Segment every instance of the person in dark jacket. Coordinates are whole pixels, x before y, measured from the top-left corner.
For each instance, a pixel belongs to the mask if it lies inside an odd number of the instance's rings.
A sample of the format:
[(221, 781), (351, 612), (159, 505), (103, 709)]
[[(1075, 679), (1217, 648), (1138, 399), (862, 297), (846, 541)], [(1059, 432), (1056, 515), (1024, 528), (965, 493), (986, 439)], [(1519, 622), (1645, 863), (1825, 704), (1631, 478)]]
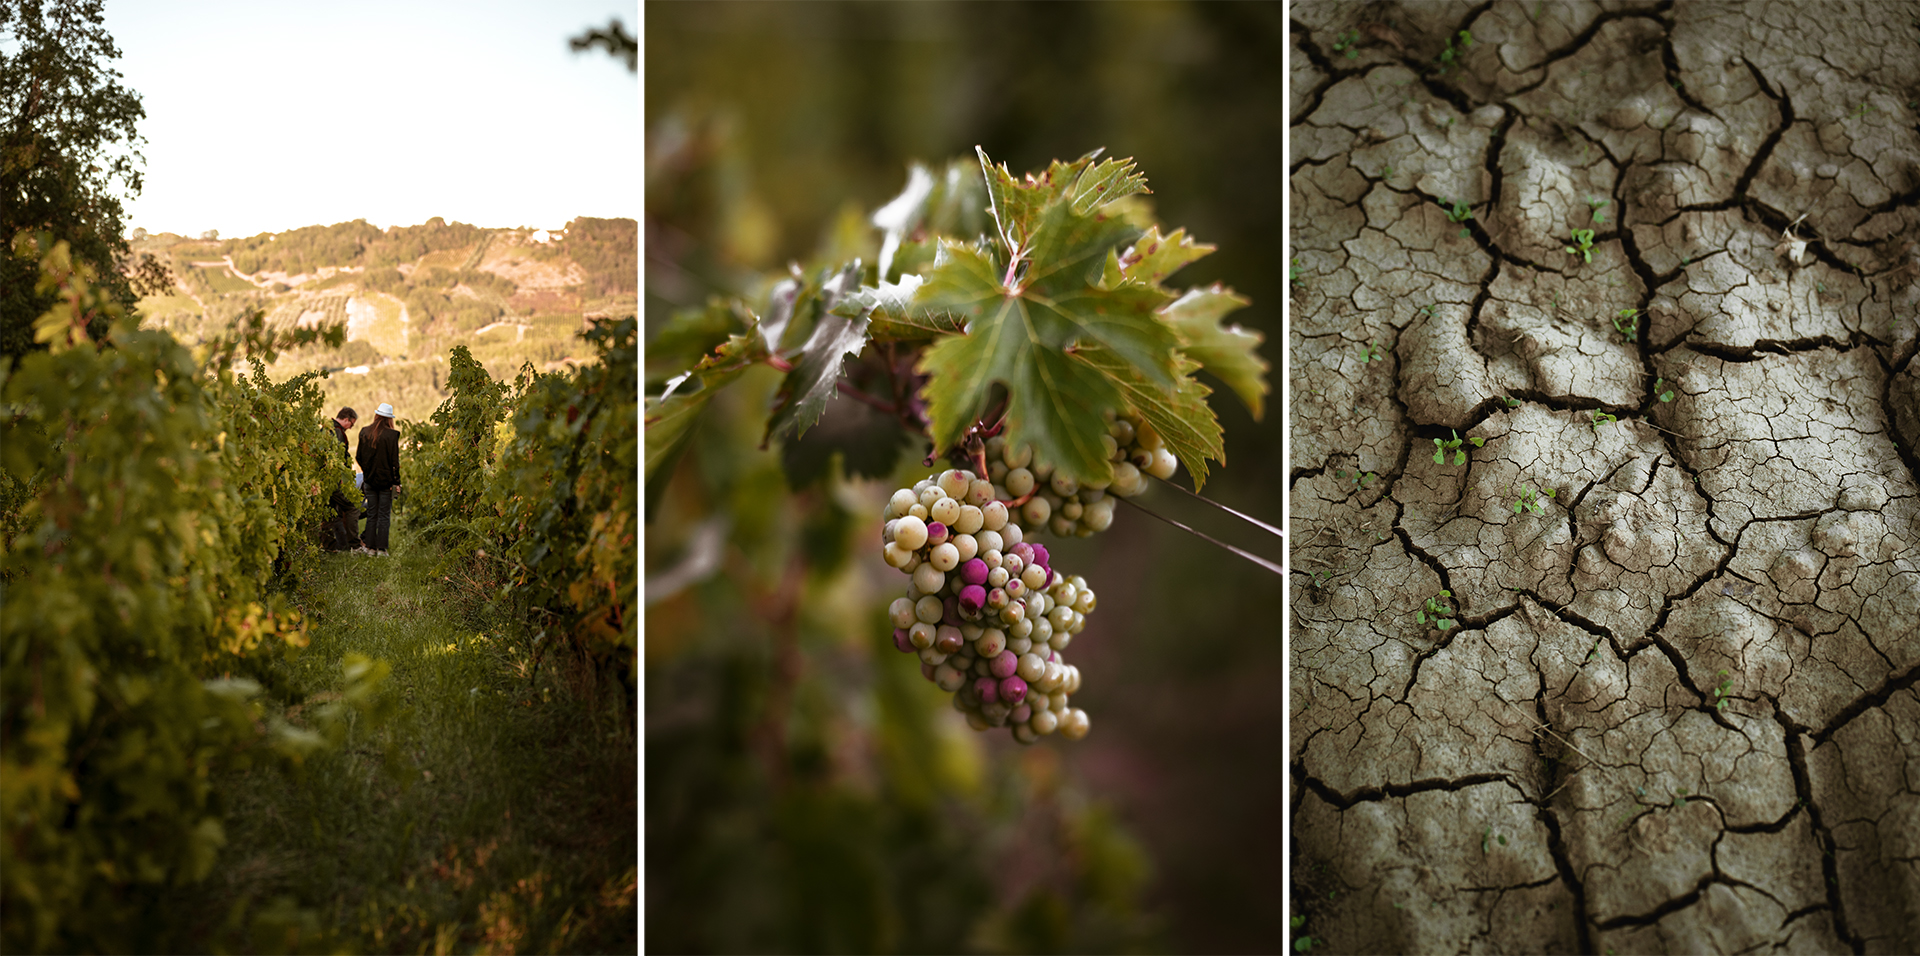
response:
[[(330, 550), (341, 551), (358, 551), (363, 549), (359, 533), (359, 511), (355, 504), (336, 488), (330, 492), (329, 503), (336, 516), (328, 525), (331, 536)], [(349, 447), (347, 432), (357, 421), (357, 413), (350, 407), (342, 407), (332, 422), (334, 435), (341, 445), (343, 457), (351, 467), (353, 460)]]
[(394, 410), (390, 404), (382, 402), (370, 424), (360, 430), (355, 457), (364, 475), (363, 487), (368, 503), (367, 526), (363, 537), (364, 545), (375, 556), (388, 556), (391, 512), (394, 494), (401, 486), (399, 462), (399, 435), (393, 421)]

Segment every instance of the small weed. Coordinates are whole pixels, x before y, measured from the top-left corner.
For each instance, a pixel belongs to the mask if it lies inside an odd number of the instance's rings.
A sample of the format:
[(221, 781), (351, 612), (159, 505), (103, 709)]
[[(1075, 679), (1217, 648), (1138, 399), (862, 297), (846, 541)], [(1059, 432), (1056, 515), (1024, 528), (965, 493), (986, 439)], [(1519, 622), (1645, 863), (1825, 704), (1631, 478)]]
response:
[(1612, 424), (1617, 422), (1617, 416), (1608, 413), (1600, 409), (1595, 409), (1591, 411), (1590, 419), (1590, 423), (1593, 430), (1597, 432), (1599, 426), (1605, 424)]
[(1869, 113), (1877, 111), (1863, 101), (1853, 112), (1849, 114), (1848, 118), (1857, 119), (1862, 118)]
[(1728, 671), (1723, 669), (1718, 672), (1718, 676), (1724, 679), (1714, 688), (1715, 706), (1716, 710), (1724, 710), (1729, 698), (1730, 688), (1732, 681), (1728, 675)]
[(1657, 395), (1660, 402), (1667, 403), (1672, 401), (1675, 394), (1673, 390), (1669, 389), (1662, 391), (1664, 384), (1664, 378), (1657, 378), (1654, 386), (1654, 390)]
[(1291, 260), (1289, 271), (1289, 280), (1293, 287), (1299, 289), (1304, 288), (1304, 284), (1301, 280), (1300, 275), (1300, 266), (1298, 258), (1295, 258)]
[[(1448, 208), (1447, 214), (1449, 221), (1457, 224), (1465, 222), (1474, 218), (1472, 211), (1466, 203), (1442, 199), (1441, 203), (1444, 208)], [(1470, 229), (1463, 226), (1458, 236), (1464, 238), (1470, 235)]]
[(1565, 253), (1581, 255), (1584, 262), (1590, 263), (1594, 232), (1590, 229), (1576, 229), (1571, 231), (1571, 241), (1575, 244), (1564, 247)]
[(1638, 318), (1640, 310), (1632, 308), (1620, 309), (1613, 321), (1613, 325), (1625, 341), (1631, 343), (1637, 339)]
[(1426, 306), (1422, 307), (1417, 311), (1431, 318), (1437, 315), (1437, 302)]
[(1473, 42), (1470, 31), (1460, 30), (1457, 35), (1459, 46), (1455, 47), (1455, 38), (1449, 38), (1446, 47), (1439, 56), (1438, 59), (1442, 66), (1440, 72), (1444, 75), (1448, 68), (1454, 65), (1464, 51), (1472, 46)]
[(1597, 638), (1595, 641), (1586, 661), (1590, 662), (1597, 659), (1601, 643), (1601, 639)]
[(1451, 598), (1450, 590), (1442, 589), (1436, 596), (1426, 599), (1424, 607), (1416, 613), (1416, 623), (1427, 625), (1444, 632), (1457, 625), (1457, 621), (1452, 618), (1458, 612), (1447, 606), (1447, 599)]
[[(1453, 438), (1449, 440), (1433, 439), (1436, 449), (1433, 460), (1437, 464), (1446, 464), (1447, 452), (1453, 452), (1455, 456), (1453, 464), (1457, 466), (1466, 464), (1467, 455), (1461, 448), (1463, 440), (1456, 431), (1452, 431)], [(1463, 441), (1471, 442), (1475, 448), (1484, 446), (1485, 438), (1476, 436), (1471, 436)]]
[(1516, 495), (1516, 499), (1512, 507), (1513, 514), (1520, 515), (1523, 511), (1538, 515), (1544, 513), (1545, 505), (1540, 499), (1544, 497), (1549, 500), (1557, 498), (1557, 490), (1550, 488), (1536, 489), (1528, 484), (1523, 483), (1516, 493), (1510, 485), (1507, 491)]
[[(1294, 948), (1296, 952), (1305, 953), (1310, 951), (1315, 942), (1310, 935), (1302, 935), (1294, 941)], [(1290, 918), (1291, 928), (1298, 930), (1304, 927), (1306, 919), (1305, 915), (1296, 915)]]
[(1383, 166), (1380, 176), (1383, 181), (1389, 180), (1394, 175), (1394, 169), (1391, 165)]
[(1683, 787), (1676, 790), (1676, 794), (1672, 805), (1677, 808), (1685, 806), (1689, 792), (1688, 788)]
[(1334, 52), (1339, 53), (1344, 52), (1346, 59), (1355, 59), (1359, 56), (1356, 47), (1359, 36), (1357, 30), (1349, 30), (1340, 37), (1333, 45)]
[(1504, 397), (1505, 406), (1510, 408), (1517, 407), (1523, 404), (1520, 400), (1510, 397)]
[(1363, 364), (1373, 361), (1385, 361), (1385, 353), (1377, 344), (1377, 340), (1370, 340), (1363, 355)]
[(1587, 201), (1591, 208), (1591, 220), (1594, 225), (1600, 225), (1606, 222), (1605, 206), (1609, 205), (1610, 200), (1590, 196)]
[(1335, 478), (1350, 481), (1356, 490), (1363, 490), (1366, 486), (1379, 477), (1377, 473), (1369, 472), (1363, 473), (1357, 470), (1350, 473), (1342, 469), (1335, 472)]

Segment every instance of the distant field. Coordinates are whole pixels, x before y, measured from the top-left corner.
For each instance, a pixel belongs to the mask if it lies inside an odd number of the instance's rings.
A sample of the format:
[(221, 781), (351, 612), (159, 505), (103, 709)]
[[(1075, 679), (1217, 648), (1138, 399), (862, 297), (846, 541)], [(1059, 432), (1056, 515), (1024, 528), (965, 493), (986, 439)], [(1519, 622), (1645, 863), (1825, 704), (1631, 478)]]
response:
[(237, 276), (225, 265), (214, 267), (204, 267), (200, 270), (213, 290), (217, 293), (224, 295), (237, 293), (244, 294), (259, 290), (250, 282)]

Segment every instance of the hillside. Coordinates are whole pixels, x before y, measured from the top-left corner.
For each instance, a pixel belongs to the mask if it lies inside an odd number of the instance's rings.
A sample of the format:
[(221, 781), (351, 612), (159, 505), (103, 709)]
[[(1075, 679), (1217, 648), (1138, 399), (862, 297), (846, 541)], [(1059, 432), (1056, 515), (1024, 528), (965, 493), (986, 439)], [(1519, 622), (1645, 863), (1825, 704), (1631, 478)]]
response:
[(634, 220), (578, 218), (559, 231), (486, 228), (434, 218), (423, 225), (380, 229), (363, 220), (227, 239), (134, 233), (133, 253), (152, 255), (172, 271), (173, 294), (144, 297), (139, 305), (146, 326), (168, 328), (184, 342), (194, 343), (223, 330), (248, 309), (262, 308), (274, 323), (345, 322), (349, 339), (342, 349), (306, 350), (281, 357), (269, 371), (276, 380), (317, 368), (340, 369), (323, 381), (330, 407), (350, 405), (365, 415), (382, 401), (393, 404), (400, 418), (426, 419), (443, 398), (447, 352), (465, 344), (495, 378), (511, 378), (525, 361), (544, 371), (586, 356), (577, 334), (591, 315), (634, 315), (637, 304), (637, 234)]

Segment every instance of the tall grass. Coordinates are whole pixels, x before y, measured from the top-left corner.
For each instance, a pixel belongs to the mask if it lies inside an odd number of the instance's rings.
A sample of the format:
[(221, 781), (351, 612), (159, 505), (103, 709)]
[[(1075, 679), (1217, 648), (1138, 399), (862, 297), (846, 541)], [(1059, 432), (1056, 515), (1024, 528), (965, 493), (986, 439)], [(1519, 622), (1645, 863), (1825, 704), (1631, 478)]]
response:
[(438, 555), (397, 517), (391, 558), (331, 554), (301, 589), (313, 623), (311, 646), (286, 665), (287, 719), (296, 724), (342, 683), (343, 658), (353, 652), (386, 661), (393, 668), (384, 685), (394, 710), (376, 726), (355, 725), (341, 749), (311, 758), (294, 774), (261, 768), (225, 781), (228, 843), (217, 872), (180, 903), (179, 939), (159, 941), (161, 951), (610, 952), (636, 950), (637, 823), (635, 719), (620, 685), (584, 688), (534, 666), (528, 641), (434, 573)]

